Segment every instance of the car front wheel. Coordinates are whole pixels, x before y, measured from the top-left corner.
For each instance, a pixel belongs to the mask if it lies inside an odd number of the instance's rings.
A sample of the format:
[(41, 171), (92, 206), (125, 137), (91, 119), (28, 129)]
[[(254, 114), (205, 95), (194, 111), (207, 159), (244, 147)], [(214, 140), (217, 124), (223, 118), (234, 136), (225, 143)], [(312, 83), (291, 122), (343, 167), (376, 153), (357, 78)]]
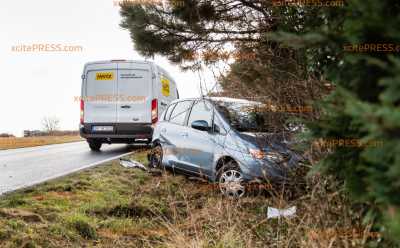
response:
[(245, 193), (245, 188), (243, 175), (239, 167), (235, 161), (228, 161), (218, 170), (217, 174), (217, 178), (220, 191), (226, 196), (236, 198), (242, 197)]
[(162, 164), (163, 152), (161, 145), (157, 144), (152, 149), (150, 153), (149, 159), (149, 163), (150, 167), (162, 169), (163, 168)]

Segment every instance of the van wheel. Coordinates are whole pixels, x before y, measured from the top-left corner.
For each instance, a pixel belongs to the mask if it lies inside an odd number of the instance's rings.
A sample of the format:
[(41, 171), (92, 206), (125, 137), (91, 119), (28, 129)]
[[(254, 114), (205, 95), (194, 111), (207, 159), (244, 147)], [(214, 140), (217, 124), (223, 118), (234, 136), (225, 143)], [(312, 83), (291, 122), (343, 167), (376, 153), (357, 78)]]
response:
[(237, 198), (242, 197), (245, 193), (245, 188), (243, 175), (239, 167), (235, 161), (232, 160), (227, 162), (218, 170), (217, 175), (217, 179), (219, 187), (221, 193), (228, 197)]
[(162, 162), (163, 155), (163, 151), (161, 145), (158, 144), (153, 147), (149, 155), (149, 166), (153, 168), (156, 168), (163, 169)]
[(95, 141), (91, 140), (93, 141), (88, 141), (90, 149), (93, 151), (99, 151), (102, 145), (102, 143), (98, 141)]

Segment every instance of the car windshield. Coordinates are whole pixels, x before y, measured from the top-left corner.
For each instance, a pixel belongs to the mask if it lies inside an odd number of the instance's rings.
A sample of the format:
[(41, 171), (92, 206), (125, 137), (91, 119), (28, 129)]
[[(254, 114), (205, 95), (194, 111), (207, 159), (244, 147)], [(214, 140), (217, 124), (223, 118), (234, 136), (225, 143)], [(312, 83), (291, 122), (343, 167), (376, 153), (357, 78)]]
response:
[(264, 111), (261, 103), (246, 101), (214, 101), (215, 104), (220, 113), (224, 116), (231, 126), (233, 128), (240, 132), (268, 132), (267, 127), (265, 121), (265, 111)]

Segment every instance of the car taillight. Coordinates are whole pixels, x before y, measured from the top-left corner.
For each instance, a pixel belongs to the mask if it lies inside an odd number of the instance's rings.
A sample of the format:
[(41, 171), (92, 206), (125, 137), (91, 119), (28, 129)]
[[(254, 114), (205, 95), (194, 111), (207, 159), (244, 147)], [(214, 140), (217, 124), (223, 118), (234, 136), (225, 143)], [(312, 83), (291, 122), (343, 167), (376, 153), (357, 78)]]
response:
[(152, 124), (156, 123), (158, 120), (158, 103), (157, 99), (153, 99), (151, 103), (151, 116)]
[(84, 122), (84, 102), (81, 98), (80, 103), (80, 124), (83, 124)]

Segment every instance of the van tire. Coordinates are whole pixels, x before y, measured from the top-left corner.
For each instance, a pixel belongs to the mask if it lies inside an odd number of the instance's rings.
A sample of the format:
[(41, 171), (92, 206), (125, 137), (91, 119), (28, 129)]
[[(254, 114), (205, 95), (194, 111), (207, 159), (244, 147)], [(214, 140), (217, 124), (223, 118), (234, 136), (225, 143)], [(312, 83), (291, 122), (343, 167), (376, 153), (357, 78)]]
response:
[(102, 143), (98, 141), (90, 140), (92, 141), (88, 141), (90, 149), (93, 151), (99, 151), (102, 145)]

